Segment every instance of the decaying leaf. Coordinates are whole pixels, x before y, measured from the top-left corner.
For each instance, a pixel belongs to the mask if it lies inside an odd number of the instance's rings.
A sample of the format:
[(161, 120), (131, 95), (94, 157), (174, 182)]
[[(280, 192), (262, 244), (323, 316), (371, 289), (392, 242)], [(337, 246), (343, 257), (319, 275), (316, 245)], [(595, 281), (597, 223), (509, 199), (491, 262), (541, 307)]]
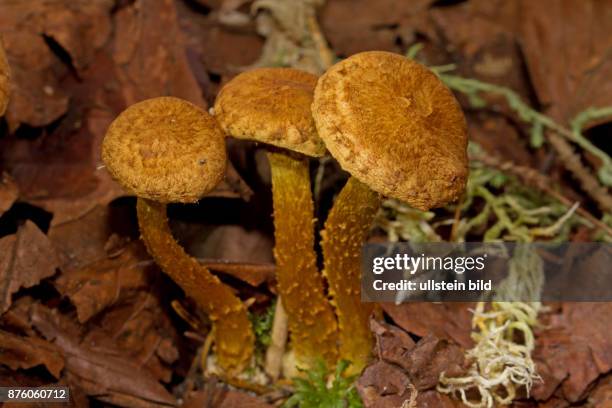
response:
[(435, 390), (440, 374), (457, 375), (462, 373), (465, 368), (464, 354), (463, 349), (454, 343), (428, 335), (415, 343), (408, 333), (398, 327), (371, 319), (371, 328), (376, 337), (376, 353), (378, 360), (366, 368), (356, 384), (367, 408), (377, 407), (400, 406), (418, 407), (422, 406), (449, 407), (454, 406), (452, 401), (446, 396), (438, 394)]
[(576, 402), (582, 399), (585, 394), (600, 375), (609, 372), (612, 367), (612, 357), (610, 353), (612, 346), (608, 328), (607, 317), (612, 307), (611, 303), (568, 303), (563, 305), (563, 312), (554, 318), (549, 326), (538, 334), (534, 356), (537, 366), (538, 373), (543, 377), (543, 381), (534, 387), (533, 394), (537, 399), (546, 400), (553, 395), (557, 396), (569, 402)]
[(32, 221), (26, 221), (26, 223), (18, 229), (17, 233), (0, 239), (0, 313), (6, 312), (12, 302), (12, 295), (21, 288), (28, 288), (37, 284), (43, 279), (54, 275), (60, 264), (54, 248), (48, 238), (38, 228)]
[(0, 176), (0, 216), (6, 212), (12, 205), (17, 199), (19, 195), (19, 191), (18, 187), (12, 177), (6, 172), (2, 172)]
[(382, 304), (383, 309), (393, 320), (397, 325), (406, 331), (417, 335), (423, 337), (430, 333), (440, 338), (447, 339), (451, 339), (465, 348), (471, 347), (473, 343), (470, 337), (472, 313), (469, 310), (471, 304), (461, 303), (445, 303), (441, 304), (427, 303), (416, 303), (412, 302), (398, 305), (388, 303)]
[(123, 250), (118, 257), (98, 260), (82, 268), (67, 270), (55, 281), (55, 285), (59, 292), (68, 297), (75, 306), (79, 322), (84, 323), (99, 312), (120, 301), (122, 297), (126, 296), (125, 292), (146, 286), (148, 282), (146, 277), (145, 270), (153, 265), (142, 245), (138, 242)]
[(175, 400), (161, 384), (155, 380), (151, 374), (142, 368), (138, 362), (128, 357), (119, 349), (109, 350), (99, 349), (94, 342), (79, 341), (79, 337), (74, 335), (80, 331), (74, 327), (74, 323), (69, 321), (57, 312), (40, 305), (35, 305), (30, 313), (33, 325), (46, 339), (59, 348), (65, 357), (65, 368), (68, 381), (76, 383), (89, 395), (94, 395), (99, 399), (117, 405), (127, 407), (165, 407), (177, 405)]
[(0, 118), (4, 115), (8, 104), (10, 93), (10, 69), (5, 53), (1, 37), (0, 39)]
[(59, 0), (50, 1), (38, 0), (24, 2), (17, 0), (10, 0), (0, 3), (0, 32), (3, 36), (13, 79), (11, 102), (7, 115), (9, 126), (13, 130), (23, 123), (32, 126), (45, 126), (67, 112), (69, 101), (69, 96), (60, 84), (60, 77), (71, 74), (71, 69), (82, 69), (92, 62), (94, 53), (106, 42), (110, 33), (109, 12), (114, 3), (109, 0), (91, 2), (84, 0), (69, 3)]
[(241, 392), (227, 389), (223, 387), (208, 387), (204, 390), (190, 393), (182, 406), (184, 408), (215, 407), (232, 408), (272, 408), (273, 406), (254, 396)]
[(522, 46), (530, 76), (541, 103), (548, 108), (551, 116), (566, 123), (578, 113), (589, 107), (603, 107), (612, 105), (612, 85), (609, 79), (612, 75), (612, 25), (608, 24), (612, 16), (612, 11), (606, 1), (587, 0), (576, 3), (570, 0), (530, 1), (526, 0), (520, 2), (522, 13), (521, 26), (521, 36)]
[(0, 354), (0, 364), (5, 365), (14, 370), (21, 369), (28, 369), (40, 365), (44, 365), (47, 369), (55, 378), (59, 378), (64, 365), (64, 359), (59, 350), (55, 345), (37, 337), (24, 337), (0, 330), (0, 350), (3, 350)]

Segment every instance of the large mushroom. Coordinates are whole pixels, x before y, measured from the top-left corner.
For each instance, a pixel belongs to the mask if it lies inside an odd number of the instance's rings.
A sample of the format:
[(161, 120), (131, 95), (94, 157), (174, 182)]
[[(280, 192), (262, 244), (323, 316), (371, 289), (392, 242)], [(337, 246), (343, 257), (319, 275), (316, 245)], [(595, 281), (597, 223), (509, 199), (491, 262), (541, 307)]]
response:
[(9, 99), (10, 83), (10, 71), (6, 55), (0, 37), (0, 117), (4, 115), (8, 104)]
[(466, 121), (459, 105), (451, 92), (433, 72), (417, 62), (389, 52), (372, 51), (356, 54), (334, 65), (318, 80), (312, 110), (318, 133), (332, 155), (352, 176), (337, 198), (325, 224), (321, 242), (324, 258), (324, 274), (328, 281), (338, 317), (340, 349), (340, 356), (353, 362), (353, 370), (359, 370), (366, 364), (371, 352), (372, 338), (367, 324), (373, 305), (360, 302), (360, 251), (380, 202), (380, 194), (401, 200), (418, 209), (425, 210), (443, 205), (458, 198), (464, 189), (468, 173)]
[(222, 129), (230, 136), (262, 142), (278, 148), (267, 152), (271, 169), (275, 235), (275, 246), (274, 251), (277, 268), (278, 289), (282, 303), (287, 313), (292, 345), (298, 367), (311, 367), (319, 357), (331, 365), (335, 364), (337, 356), (337, 323), (324, 289), (324, 280), (317, 267), (314, 246), (314, 212), (307, 156), (319, 157), (325, 153), (324, 145), (317, 135), (310, 108), (317, 76), (291, 68), (262, 68), (240, 74), (224, 86), (217, 97), (214, 107), (214, 113)]
[(196, 202), (217, 185), (223, 178), (226, 165), (226, 157), (224, 136), (214, 119), (207, 112), (188, 102), (174, 97), (158, 97), (134, 104), (121, 113), (111, 124), (104, 138), (102, 149), (102, 158), (109, 172), (125, 189), (138, 197), (137, 206), (138, 219), (142, 238), (155, 261), (208, 315), (212, 321), (219, 364), (231, 374), (240, 370), (244, 367), (253, 353), (254, 337), (245, 306), (235, 294), (206, 268), (186, 253), (173, 237), (169, 227), (166, 212), (166, 203), (189, 203)]

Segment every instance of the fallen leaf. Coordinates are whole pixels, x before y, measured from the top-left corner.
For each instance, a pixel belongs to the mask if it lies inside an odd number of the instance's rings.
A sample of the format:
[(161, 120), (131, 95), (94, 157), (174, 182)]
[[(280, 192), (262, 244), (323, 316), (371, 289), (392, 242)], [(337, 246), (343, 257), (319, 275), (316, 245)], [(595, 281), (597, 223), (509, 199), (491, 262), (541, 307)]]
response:
[(411, 390), (411, 384), (407, 375), (399, 368), (381, 360), (368, 366), (357, 381), (356, 386), (366, 408), (374, 408), (401, 407), (404, 401), (408, 401), (415, 391)]
[(0, 37), (0, 117), (2, 117), (5, 113), (10, 95), (10, 77), (11, 75), (10, 70), (2, 42)]
[(180, 242), (184, 242), (187, 252), (200, 259), (221, 259), (234, 262), (257, 263), (273, 263), (272, 246), (272, 241), (268, 236), (257, 230), (249, 230), (240, 225), (224, 225), (207, 228), (203, 231), (198, 225), (177, 223), (177, 234)]
[(370, 0), (338, 0), (327, 2), (321, 13), (322, 29), (335, 52), (345, 57), (361, 51), (370, 50), (382, 50), (398, 52), (405, 51), (398, 42), (403, 42), (407, 45), (415, 40), (413, 31), (414, 25), (412, 21), (416, 16), (421, 17), (433, 0), (404, 1), (386, 0), (378, 1), (375, 6)]
[[(36, 127), (48, 125), (64, 114), (68, 110), (69, 96), (60, 84), (60, 77), (70, 74), (71, 67), (65, 64), (72, 64), (75, 68), (80, 69), (91, 63), (94, 52), (105, 43), (110, 33), (109, 14), (114, 2), (107, 0), (92, 2), (84, 0), (77, 0), (67, 7), (67, 2), (58, 0), (52, 1), (36, 0), (25, 2), (14, 0), (7, 0), (0, 3), (0, 32), (4, 38), (8, 58), (12, 71), (12, 85), (11, 100), (6, 116), (10, 129), (15, 129), (23, 123)], [(55, 52), (66, 53), (67, 61), (63, 61)], [(53, 49), (56, 43), (59, 49)]]
[(406, 360), (408, 353), (414, 349), (415, 343), (407, 333), (398, 327), (378, 321), (372, 317), (370, 323), (370, 327), (376, 338), (376, 354), (378, 358), (394, 364), (400, 365)]
[(607, 375), (599, 380), (597, 384), (590, 394), (587, 401), (590, 406), (595, 407), (612, 407), (612, 375)]
[(552, 317), (546, 328), (537, 333), (536, 348), (533, 353), (534, 360), (537, 364), (538, 373), (542, 376), (544, 381), (535, 385), (532, 393), (538, 400), (546, 400), (553, 394), (571, 403), (580, 401), (600, 375), (609, 372), (612, 367), (612, 356), (610, 352), (612, 346), (607, 323), (607, 317), (612, 307), (610, 303), (595, 303), (582, 302), (578, 303), (564, 303), (562, 307), (562, 313)]
[(132, 291), (138, 288), (146, 288), (149, 283), (144, 271), (154, 265), (140, 242), (136, 242), (123, 250), (119, 256), (111, 259), (101, 259), (81, 268), (64, 271), (54, 283), (58, 291), (69, 298), (76, 308), (79, 323), (84, 323), (97, 314), (116, 303), (126, 296), (126, 292)]
[(11, 176), (6, 172), (2, 172), (0, 180), (0, 216), (6, 212), (13, 204), (19, 196), (19, 190), (15, 182)]
[(397, 305), (390, 303), (383, 303), (382, 308), (391, 318), (400, 327), (406, 331), (421, 337), (431, 334), (444, 339), (451, 339), (463, 347), (468, 348), (472, 346), (473, 342), (470, 336), (472, 314), (469, 310), (471, 304), (454, 302), (438, 304), (432, 303), (415, 303), (413, 302)]
[(225, 387), (214, 387), (214, 389), (207, 387), (205, 390), (192, 392), (187, 396), (182, 407), (187, 408), (212, 407), (235, 408), (272, 408), (273, 406), (256, 397), (243, 392), (228, 389)]
[(52, 344), (39, 338), (18, 336), (8, 332), (0, 330), (0, 349), (3, 351), (0, 355), (0, 364), (3, 364), (14, 370), (19, 369), (28, 369), (40, 365), (44, 365), (47, 369), (55, 378), (59, 378), (64, 365), (64, 360), (59, 351), (59, 349)]
[(609, 79), (612, 75), (612, 27), (609, 23), (612, 19), (612, 10), (606, 2), (595, 0), (585, 0), (577, 3), (571, 0), (558, 0), (536, 1), (522, 0), (520, 4), (521, 8), (521, 25), (520, 38), (529, 73), (539, 100), (553, 118), (566, 123), (578, 113), (589, 107), (603, 107), (612, 105), (612, 84)]
[(79, 330), (74, 327), (74, 323), (69, 321), (55, 310), (49, 309), (41, 305), (35, 305), (32, 309), (31, 314), (32, 324), (49, 341), (53, 342), (61, 351), (65, 357), (65, 367), (67, 381), (76, 383), (90, 396), (95, 395), (97, 399), (116, 405), (135, 408), (146, 407), (162, 407), (175, 406), (176, 402), (164, 387), (146, 370), (119, 349), (100, 351), (95, 348), (95, 343), (87, 342), (79, 342), (79, 337), (73, 334)]
[(28, 220), (23, 226), (19, 227), (17, 233), (0, 239), (0, 314), (5, 312), (12, 303), (12, 295), (21, 288), (28, 288), (37, 284), (43, 279), (54, 275), (60, 264), (54, 248), (48, 238), (38, 228), (34, 223)]
[(106, 244), (113, 233), (113, 224), (129, 225), (129, 221), (124, 214), (115, 214), (111, 207), (98, 205), (78, 219), (52, 225), (49, 231), (49, 237), (57, 249), (62, 261), (61, 267), (64, 272), (81, 268), (100, 260), (107, 258)]
[(158, 298), (151, 293), (143, 290), (126, 295), (124, 292), (120, 303), (107, 308), (99, 320), (99, 325), (86, 334), (83, 342), (87, 344), (95, 344), (96, 351), (112, 354), (118, 349), (129, 358), (152, 375), (157, 380), (168, 384), (172, 379), (172, 364), (176, 362), (179, 356), (176, 345), (179, 341), (176, 331)]

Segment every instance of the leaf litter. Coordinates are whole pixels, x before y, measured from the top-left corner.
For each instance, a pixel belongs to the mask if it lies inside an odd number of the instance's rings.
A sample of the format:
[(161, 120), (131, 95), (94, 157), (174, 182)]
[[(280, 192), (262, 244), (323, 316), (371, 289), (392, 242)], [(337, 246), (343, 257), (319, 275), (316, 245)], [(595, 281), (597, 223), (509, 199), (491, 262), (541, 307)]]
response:
[[(119, 406), (175, 406), (183, 400), (186, 406), (268, 406), (279, 397), (259, 396), (204, 381), (190, 370), (208, 326), (176, 286), (161, 275), (139, 243), (130, 202), (100, 167), (99, 144), (108, 124), (125, 106), (151, 96), (175, 95), (205, 107), (213, 100), (220, 84), (252, 64), (298, 65), (319, 73), (323, 65), (310, 33), (303, 38), (290, 30), (304, 30), (303, 17), (318, 11), (322, 32), (335, 54), (342, 57), (371, 48), (405, 53), (413, 43), (423, 42), (421, 57), (429, 65), (455, 64), (456, 74), (515, 90), (516, 94), (569, 129), (584, 109), (611, 106), (608, 76), (612, 63), (605, 22), (611, 8), (595, 0), (576, 5), (564, 0), (537, 2), (463, 1), (373, 2), (336, 0), (306, 3), (297, 20), (273, 2), (180, 0), (72, 2), (70, 1), (4, 1), (0, 6), (0, 31), (12, 71), (11, 98), (0, 140), (0, 289), (2, 294), (0, 380), (27, 384), (69, 384), (76, 406), (86, 406), (89, 398)], [(383, 304), (386, 321), (371, 321), (376, 340), (375, 359), (355, 383), (366, 407), (408, 406), (457, 407), (459, 402), (435, 390), (440, 373), (462, 375), (469, 367), (464, 351), (472, 347), (470, 304)], [(612, 309), (609, 303), (551, 304), (535, 331), (534, 362), (543, 381), (534, 385), (529, 399), (524, 396), (515, 406), (610, 405), (612, 356), (607, 317)], [(560, 144), (546, 132), (534, 148), (533, 131), (498, 95), (480, 95), (486, 105), (474, 106), (467, 95), (459, 94), (473, 137), (486, 150), (508, 161), (535, 168), (551, 179), (571, 202), (581, 200), (598, 220), (603, 214), (585, 194), (595, 190), (579, 176), (579, 185), (568, 179), (568, 172), (589, 173), (589, 182), (602, 183), (599, 172), (606, 162), (574, 137)], [(178, 238), (234, 288), (264, 311), (275, 294), (270, 253), (271, 223), (247, 222), (221, 210), (221, 218), (237, 225), (217, 228), (208, 240), (199, 235), (203, 225), (216, 218), (210, 214), (173, 221)], [(249, 149), (238, 145), (236, 167), (230, 165), (225, 182), (213, 195), (220, 208), (242, 198), (263, 214), (271, 214), (265, 194), (266, 179), (260, 179)], [(444, 236), (444, 223), (436, 224), (436, 214), (419, 216), (406, 230), (413, 236)], [(579, 129), (587, 138), (611, 117), (590, 112)], [(586, 225), (570, 224), (580, 232), (563, 231), (567, 238), (594, 239), (598, 234)], [(327, 183), (321, 192), (320, 212), (339, 186)], [(200, 322), (192, 328), (174, 306), (176, 300)], [(51, 214), (48, 229), (23, 204)], [(578, 157), (566, 170), (559, 158)], [(261, 39), (272, 30), (276, 39), (269, 44)], [(476, 236), (485, 232), (483, 224), (471, 230)], [(609, 194), (609, 186), (596, 187)]]

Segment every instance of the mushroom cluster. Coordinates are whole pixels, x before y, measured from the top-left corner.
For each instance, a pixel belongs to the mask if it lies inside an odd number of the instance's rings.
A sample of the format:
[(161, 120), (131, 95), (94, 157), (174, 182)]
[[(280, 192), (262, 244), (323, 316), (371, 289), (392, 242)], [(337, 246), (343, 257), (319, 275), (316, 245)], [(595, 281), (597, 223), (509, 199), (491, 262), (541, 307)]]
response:
[(7, 59), (2, 43), (0, 38), (0, 117), (4, 115), (8, 104), (9, 96), (10, 71)]
[[(388, 52), (364, 52), (335, 64), (321, 77), (290, 68), (260, 68), (240, 74), (226, 84), (215, 99), (214, 117), (185, 101), (168, 97), (151, 99), (129, 107), (111, 125), (103, 143), (103, 159), (110, 173), (124, 188), (139, 197), (137, 207), (142, 237), (153, 258), (211, 318), (214, 324), (217, 355), (222, 368), (235, 371), (245, 367), (253, 352), (253, 336), (244, 305), (232, 291), (188, 254), (173, 240), (165, 212), (167, 202), (195, 202), (222, 180), (225, 165), (224, 135), (266, 143), (271, 171), (276, 265), (279, 297), (287, 313), (292, 348), (298, 368), (310, 368), (320, 359), (332, 366), (341, 358), (353, 362), (352, 371), (357, 373), (367, 364), (373, 346), (368, 322), (375, 304), (360, 302), (360, 254), (383, 195), (404, 201), (421, 210), (440, 206), (458, 198), (464, 188), (467, 176), (467, 124), (453, 95), (431, 71), (416, 62)], [(323, 271), (318, 270), (315, 248), (314, 211), (309, 170), (309, 157), (322, 157), (327, 150), (351, 176), (335, 201), (322, 230)]]

